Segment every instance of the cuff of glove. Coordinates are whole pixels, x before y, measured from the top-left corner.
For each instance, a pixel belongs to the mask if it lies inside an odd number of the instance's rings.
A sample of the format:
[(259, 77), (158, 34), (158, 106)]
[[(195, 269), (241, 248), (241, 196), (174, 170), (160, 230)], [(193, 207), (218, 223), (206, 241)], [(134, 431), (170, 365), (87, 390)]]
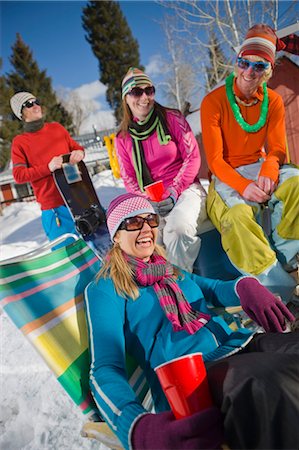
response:
[[(246, 286), (249, 279), (250, 280), (254, 281), (258, 284), (261, 285), (261, 284), (258, 279), (252, 276), (245, 276), (243, 277), (238, 279), (235, 285), (235, 291), (240, 300), (240, 296), (241, 292), (245, 287), (246, 290)], [(246, 283), (243, 281), (247, 280), (247, 282)]]
[(179, 195), (175, 188), (171, 187), (167, 189), (166, 189), (163, 195), (163, 200), (170, 197), (173, 201), (174, 204), (176, 204), (177, 200), (179, 196)]
[(138, 444), (139, 438), (138, 434), (139, 433), (138, 429), (136, 434), (136, 426), (140, 419), (146, 415), (148, 415), (152, 413), (145, 412), (140, 414), (134, 419), (134, 420), (131, 425), (128, 436), (129, 450), (133, 450), (138, 449)]

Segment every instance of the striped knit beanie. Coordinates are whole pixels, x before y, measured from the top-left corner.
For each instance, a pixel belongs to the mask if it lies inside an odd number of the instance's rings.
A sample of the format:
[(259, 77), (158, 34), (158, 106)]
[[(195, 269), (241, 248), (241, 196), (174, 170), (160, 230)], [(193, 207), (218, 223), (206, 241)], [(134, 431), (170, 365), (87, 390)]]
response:
[(19, 92), (13, 95), (13, 96), (10, 100), (10, 102), (11, 108), (16, 117), (20, 120), (22, 120), (22, 107), (25, 102), (32, 99), (33, 99), (37, 98), (32, 94), (28, 92)]
[(155, 212), (150, 202), (146, 198), (130, 193), (126, 193), (115, 198), (110, 204), (107, 211), (107, 224), (110, 235), (112, 241), (120, 225), (124, 219), (138, 215), (147, 213), (151, 214)]
[(131, 91), (132, 88), (137, 86), (148, 85), (153, 86), (153, 84), (151, 80), (144, 72), (137, 68), (131, 67), (130, 67), (122, 82), (122, 98), (124, 98), (126, 94)]
[(243, 43), (240, 48), (238, 56), (241, 57), (248, 55), (252, 55), (259, 56), (270, 62), (273, 67), (275, 63), (275, 56), (276, 50), (282, 50), (285, 46), (281, 40), (277, 38), (274, 30), (270, 26), (263, 24), (256, 24), (248, 30)]

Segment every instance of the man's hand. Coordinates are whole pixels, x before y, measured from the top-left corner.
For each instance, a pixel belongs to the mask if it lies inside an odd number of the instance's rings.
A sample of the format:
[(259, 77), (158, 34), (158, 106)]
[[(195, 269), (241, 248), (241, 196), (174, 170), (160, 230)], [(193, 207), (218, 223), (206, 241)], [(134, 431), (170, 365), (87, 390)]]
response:
[[(242, 195), (246, 200), (259, 203), (263, 203), (269, 200), (271, 196), (264, 192), (254, 181), (247, 186)], [(264, 177), (259, 177), (262, 178), (266, 178)]]
[(62, 156), (54, 156), (50, 162), (49, 161), (48, 167), (51, 172), (53, 172), (57, 169), (58, 169), (62, 168), (63, 160)]
[(74, 165), (79, 162), (84, 158), (84, 151), (80, 150), (75, 150), (71, 152), (70, 155), (69, 163), (73, 165)]
[(276, 185), (272, 179), (268, 177), (260, 176), (259, 175), (257, 183), (258, 187), (262, 190), (267, 194), (270, 195), (274, 192)]

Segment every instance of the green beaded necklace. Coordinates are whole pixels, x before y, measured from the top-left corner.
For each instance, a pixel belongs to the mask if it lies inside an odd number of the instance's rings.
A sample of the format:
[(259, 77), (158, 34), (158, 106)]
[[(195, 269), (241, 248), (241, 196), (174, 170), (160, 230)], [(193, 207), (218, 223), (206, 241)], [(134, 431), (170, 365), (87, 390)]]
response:
[(263, 83), (263, 94), (264, 94), (262, 103), (261, 108), (261, 113), (258, 121), (254, 125), (249, 125), (243, 118), (241, 114), (239, 106), (237, 105), (233, 91), (233, 87), (234, 73), (232, 73), (225, 79), (226, 89), (226, 94), (233, 112), (235, 118), (237, 122), (241, 127), (245, 131), (251, 133), (257, 132), (265, 125), (267, 117), (268, 111), (268, 104), (269, 106), (267, 87), (266, 82)]

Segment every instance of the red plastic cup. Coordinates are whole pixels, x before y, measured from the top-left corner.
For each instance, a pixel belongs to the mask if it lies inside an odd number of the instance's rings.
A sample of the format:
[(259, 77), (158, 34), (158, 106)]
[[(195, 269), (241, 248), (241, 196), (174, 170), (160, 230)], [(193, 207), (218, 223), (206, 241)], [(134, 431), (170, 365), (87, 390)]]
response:
[(144, 186), (144, 188), (150, 200), (158, 202), (162, 200), (162, 197), (164, 192), (164, 188), (163, 181), (161, 180), (156, 182), (155, 182), (146, 186)]
[(177, 419), (183, 418), (213, 406), (205, 367), (201, 353), (194, 353), (177, 358), (163, 364), (155, 368), (156, 373), (170, 406), (172, 411)]

